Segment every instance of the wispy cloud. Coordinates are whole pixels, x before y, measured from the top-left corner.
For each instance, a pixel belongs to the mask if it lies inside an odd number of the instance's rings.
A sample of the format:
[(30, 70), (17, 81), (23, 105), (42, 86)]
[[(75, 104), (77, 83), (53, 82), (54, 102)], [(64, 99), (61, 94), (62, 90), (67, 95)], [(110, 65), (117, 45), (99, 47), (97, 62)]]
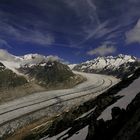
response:
[(79, 23), (79, 27), (81, 27), (81, 31), (80, 29), (79, 32), (82, 36), (82, 38), (77, 40), (78, 41), (71, 41), (74, 43), (70, 46), (72, 47), (75, 47), (80, 46), (81, 48), (81, 45), (90, 39), (93, 38), (96, 33), (102, 30), (106, 26), (108, 21), (103, 22), (101, 23), (96, 10), (97, 9), (95, 4), (93, 0), (81, 0), (77, 1), (73, 0), (71, 1), (67, 0), (65, 1), (68, 6), (70, 6), (77, 16), (78, 19), (80, 17), (79, 21), (82, 21), (80, 22)]
[[(97, 34), (99, 35), (100, 34), (101, 35), (101, 34), (106, 34), (102, 32), (106, 32), (107, 31), (105, 28), (107, 25), (108, 24), (108, 21), (105, 22), (101, 24), (96, 29), (95, 28), (91, 30), (85, 30), (86, 34), (83, 40), (79, 42), (73, 46), (78, 46), (81, 45), (90, 39), (95, 37), (95, 39)], [(101, 32), (99, 33), (99, 32)], [(102, 33), (100, 34), (100, 33)], [(105, 30), (106, 30), (106, 31)]]
[(15, 59), (16, 58), (7, 51), (8, 50), (0, 49), (0, 60), (5, 61), (11, 61)]
[(10, 46), (9, 43), (5, 40), (0, 38), (0, 48), (6, 47), (11, 48), (12, 48), (11, 44)]
[[(9, 24), (2, 22), (0, 22), (0, 33), (1, 31), (3, 36), (8, 38), (15, 39), (18, 41), (26, 42), (31, 43), (35, 43), (41, 45), (50, 45), (55, 42), (55, 40), (52, 34), (47, 33), (43, 33), (40, 31), (35, 29), (35, 30), (28, 29), (24, 27), (25, 28), (21, 30), (17, 28), (16, 28), (13, 26)], [(5, 43), (6, 45), (6, 42)]]
[[(0, 36), (7, 39), (8, 41), (14, 39), (14, 40), (26, 43), (32, 43), (37, 45), (46, 46), (55, 45), (61, 47), (72, 47), (76, 48), (89, 47), (88, 43), (89, 44), (94, 44), (94, 42), (101, 40), (101, 42), (108, 40), (116, 39), (119, 35), (120, 39), (124, 34), (126, 28), (122, 26), (126, 23), (129, 23), (139, 16), (140, 16), (139, 7), (139, 0), (131, 0), (117, 1), (113, 2), (112, 0), (108, 1), (104, 0), (57, 0), (53, 1), (49, 0), (49, 1), (44, 0), (38, 1), (40, 0), (31, 0), (29, 1), (17, 1), (11, 2), (10, 8), (11, 9), (7, 10), (10, 5), (3, 1), (4, 8), (0, 8)], [(24, 6), (26, 6), (26, 11), (24, 7)], [(126, 9), (130, 9), (127, 11), (126, 13)]]
[(137, 23), (133, 28), (134, 29), (132, 29), (127, 32), (126, 32), (125, 36), (126, 34), (126, 42), (127, 44), (134, 43), (140, 43), (140, 18)]
[(98, 15), (96, 11), (96, 7), (97, 9), (96, 5), (95, 5), (93, 0), (86, 0), (90, 8), (90, 14), (91, 20), (95, 20), (98, 26), (100, 23), (100, 21)]
[(103, 56), (115, 53), (116, 51), (116, 47), (112, 44), (109, 43), (111, 42), (105, 42), (105, 43), (98, 47), (94, 49), (87, 52), (88, 55), (96, 55)]

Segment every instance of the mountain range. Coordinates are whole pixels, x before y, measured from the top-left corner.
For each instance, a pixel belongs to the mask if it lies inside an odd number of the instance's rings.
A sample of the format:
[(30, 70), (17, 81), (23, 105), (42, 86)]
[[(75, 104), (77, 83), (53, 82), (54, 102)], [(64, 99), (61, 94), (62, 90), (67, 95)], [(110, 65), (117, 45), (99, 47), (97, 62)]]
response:
[(111, 75), (115, 76), (119, 78), (124, 78), (130, 75), (140, 66), (140, 60), (133, 56), (120, 54), (120, 55), (114, 57), (112, 56), (103, 57), (99, 57), (95, 59), (81, 63), (82, 64), (78, 64), (70, 65), (70, 66), (73, 70), (85, 72), (94, 73), (104, 74)]
[(68, 66), (62, 62), (62, 59), (58, 58), (60, 57), (49, 55), (51, 56), (45, 56), (38, 54), (29, 54), (22, 56), (16, 56), (9, 53), (7, 51), (1, 50), (4, 56), (0, 56), (0, 80), (1, 78), (0, 86), (8, 88), (9, 87), (14, 87), (26, 84), (31, 82), (37, 84), (46, 88), (52, 87), (59, 87), (64, 88), (69, 87), (68, 85), (72, 86), (80, 82), (82, 79), (76, 76), (72, 71), (72, 70), (85, 72), (91, 73), (95, 73), (111, 75), (115, 76), (119, 78), (124, 78), (129, 76), (134, 73), (134, 72), (140, 65), (140, 60), (133, 56), (120, 54), (120, 55), (114, 57), (112, 56), (102, 57), (98, 57), (92, 60), (87, 61), (80, 64), (76, 64), (68, 65)]
[[(38, 54), (29, 54), (22, 56), (15, 56), (4, 51), (4, 55), (0, 57), (0, 104), (7, 101), (22, 97), (28, 94), (53, 89), (59, 89), (70, 88), (86, 80), (85, 78), (79, 75), (75, 74), (72, 70), (85, 72), (91, 73), (95, 73), (111, 75), (121, 79), (119, 83), (115, 85), (102, 94), (98, 96), (94, 99), (92, 99), (78, 107), (63, 114), (58, 116), (58, 120), (54, 121), (55, 126), (53, 126), (53, 129), (50, 127), (52, 133), (61, 130), (60, 127), (65, 130), (65, 123), (72, 125), (72, 131), (73, 133), (77, 133), (77, 130), (82, 128), (84, 126), (89, 126), (87, 138), (87, 140), (94, 139), (104, 139), (105, 136), (109, 140), (122, 136), (125, 137), (129, 132), (127, 128), (127, 122), (131, 126), (131, 123), (135, 125), (135, 123), (131, 119), (131, 115), (138, 123), (139, 119), (135, 118), (135, 114), (138, 110), (138, 116), (140, 116), (139, 110), (139, 106), (140, 96), (136, 96), (137, 98), (134, 97), (134, 95), (139, 95), (135, 89), (139, 91), (140, 63), (139, 59), (133, 56), (125, 55), (120, 54), (120, 55), (113, 57), (114, 56), (101, 57), (95, 58), (95, 59), (78, 64), (67, 65), (63, 63), (61, 59), (55, 56), (45, 56)], [(110, 117), (112, 114), (112, 119), (108, 121), (104, 120), (104, 114), (107, 114), (109, 119), (109, 113), (103, 112), (107, 109), (118, 102), (118, 106), (113, 108), (110, 113)], [(86, 110), (88, 111), (92, 110), (91, 114), (89, 113), (82, 118), (78, 117), (78, 120), (73, 113), (77, 114), (83, 111), (84, 115)], [(122, 109), (123, 103), (129, 103), (130, 99), (130, 104), (126, 110)], [(138, 131), (131, 131), (134, 136), (140, 136), (134, 133)], [(119, 93), (121, 89), (123, 94)], [(133, 92), (133, 96), (129, 93)], [(128, 90), (125, 92), (122, 90)], [(125, 131), (124, 135), (123, 135), (124, 129)], [(132, 84), (137, 80), (136, 83)], [(120, 103), (121, 99), (123, 101)], [(128, 128), (132, 128), (130, 126)]]
[[(68, 66), (61, 62), (60, 63), (61, 60), (56, 56), (46, 56), (48, 57), (38, 54), (29, 54), (22, 56), (15, 56), (5, 51), (4, 50), (3, 57), (0, 57), (0, 72), (1, 86), (4, 85), (6, 85), (2, 87), (8, 88), (9, 87), (15, 87), (21, 85), (23, 85), (29, 83), (33, 83), (37, 84), (46, 88), (58, 88), (56, 87), (65, 88), (70, 87), (78, 83), (82, 80), (78, 74), (78, 76), (73, 73)], [(11, 83), (9, 84), (3, 84), (6, 79), (7, 79), (7, 83)], [(15, 85), (14, 81), (15, 82), (17, 83)], [(18, 79), (18, 82), (15, 81), (17, 81)]]

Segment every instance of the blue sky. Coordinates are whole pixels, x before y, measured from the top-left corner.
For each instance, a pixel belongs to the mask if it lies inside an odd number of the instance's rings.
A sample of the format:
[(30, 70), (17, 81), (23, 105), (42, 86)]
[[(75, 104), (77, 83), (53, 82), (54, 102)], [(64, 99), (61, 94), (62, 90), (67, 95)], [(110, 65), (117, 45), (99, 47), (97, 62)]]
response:
[(129, 54), (140, 58), (140, 13), (139, 9), (140, 5), (140, 0), (0, 0), (0, 48), (7, 50), (11, 53), (18, 55), (23, 55), (29, 53), (39, 53), (45, 55), (56, 55), (71, 63), (76, 63), (80, 62), (100, 56), (123, 54)]

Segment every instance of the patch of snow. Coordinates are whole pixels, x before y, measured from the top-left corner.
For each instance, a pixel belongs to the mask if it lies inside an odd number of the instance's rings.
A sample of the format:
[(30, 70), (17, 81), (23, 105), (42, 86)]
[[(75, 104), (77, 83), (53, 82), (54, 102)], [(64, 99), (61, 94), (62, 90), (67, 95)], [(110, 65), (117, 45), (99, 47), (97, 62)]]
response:
[(5, 66), (0, 65), (0, 68), (5, 68)]
[(72, 128), (69, 128), (66, 130), (55, 136), (51, 137), (47, 136), (39, 140), (58, 140), (56, 139), (63, 140), (65, 138), (67, 138), (67, 139), (68, 140), (86, 140), (86, 138), (88, 134), (88, 127), (90, 126), (87, 126), (83, 128), (74, 134), (72, 137), (68, 138), (66, 137), (70, 136), (68, 135), (68, 131)]
[(78, 64), (71, 64), (69, 65), (68, 65), (71, 70)]
[(85, 127), (78, 131), (79, 132), (75, 134), (71, 137), (66, 140), (86, 140), (86, 138), (88, 134), (88, 127), (90, 126), (87, 126)]
[(59, 140), (62, 140), (64, 137), (63, 138), (64, 134), (66, 138), (66, 135), (65, 134), (72, 128), (68, 128), (68, 129), (64, 131), (59, 134), (58, 134), (55, 136), (51, 137), (47, 136), (43, 138), (39, 139), (42, 140), (56, 140), (61, 137), (61, 139)]
[(48, 67), (52, 67), (52, 64), (49, 64)]
[(87, 67), (83, 65), (81, 68), (81, 69), (85, 69)]
[(37, 54), (26, 54), (28, 55), (24, 55), (22, 58), (25, 60), (40, 59), (45, 59), (45, 56)]
[(125, 55), (119, 54), (121, 55), (119, 55), (115, 57), (111, 56), (103, 57), (98, 57), (92, 60), (84, 62), (85, 63), (81, 63), (81, 70), (83, 70), (87, 68), (97, 70), (104, 69), (102, 68), (114, 69), (114, 70), (119, 68), (122, 64), (127, 64), (129, 62), (134, 62), (138, 60), (134, 57), (133, 56)]
[(104, 121), (110, 120), (112, 119), (111, 112), (112, 108), (114, 107), (118, 107), (122, 109), (126, 109), (127, 107), (132, 101), (140, 91), (140, 77), (134, 81), (133, 80), (133, 84), (132, 82), (128, 87), (123, 89), (119, 92), (118, 93), (116, 96), (121, 95), (119, 96), (124, 96), (115, 103), (105, 109), (97, 119), (97, 120), (102, 119), (106, 120)]
[(95, 112), (96, 107), (94, 107), (94, 108), (83, 114), (74, 120), (77, 120), (85, 117), (90, 115), (94, 110)]
[[(57, 61), (62, 60), (57, 56), (53, 56), (51, 55), (46, 57), (46, 56), (38, 54), (29, 54), (22, 56), (15, 56), (11, 54), (5, 50), (0, 49), (0, 62), (4, 64), (6, 68), (10, 69), (11, 70), (17, 74), (20, 75), (24, 75), (20, 73), (19, 73), (17, 69), (19, 69), (21, 67), (31, 67), (37, 65), (45, 66), (45, 62), (46, 64), (49, 60), (50, 61), (52, 62), (52, 66), (54, 61)], [(39, 64), (42, 62), (44, 62), (43, 64)]]
[(132, 74), (128, 76), (128, 78), (132, 77), (134, 74)]
[(47, 64), (45, 63), (39, 65), (42, 66), (43, 66), (43, 67)]
[(20, 68), (20, 63), (15, 62), (13, 61), (14, 62), (8, 61), (2, 61), (2, 62), (6, 68), (10, 69), (11, 70), (15, 73), (19, 75), (24, 75), (20, 73), (20, 71), (19, 73), (17, 69)]

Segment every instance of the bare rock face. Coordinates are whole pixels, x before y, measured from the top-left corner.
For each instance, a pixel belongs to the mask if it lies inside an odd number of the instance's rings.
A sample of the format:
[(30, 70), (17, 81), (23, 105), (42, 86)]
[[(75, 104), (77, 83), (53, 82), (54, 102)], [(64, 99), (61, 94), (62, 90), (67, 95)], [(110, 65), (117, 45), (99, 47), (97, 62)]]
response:
[(65, 81), (70, 80), (71, 77), (75, 76), (71, 70), (70, 70), (68, 66), (61, 63), (57, 61), (51, 61), (45, 62), (43, 61), (38, 64), (30, 66), (29, 65), (25, 65), (21, 67), (20, 67), (19, 71), (24, 74), (29, 76), (30, 79), (34, 80), (39, 84), (45, 86), (49, 84), (52, 85), (58, 85), (56, 84), (67, 82)]
[(27, 83), (27, 80), (22, 76), (20, 76), (15, 73), (9, 69), (8, 69), (3, 65), (5, 64), (0, 63), (0, 87), (1, 89), (5, 89), (13, 87), (15, 87), (23, 85)]

